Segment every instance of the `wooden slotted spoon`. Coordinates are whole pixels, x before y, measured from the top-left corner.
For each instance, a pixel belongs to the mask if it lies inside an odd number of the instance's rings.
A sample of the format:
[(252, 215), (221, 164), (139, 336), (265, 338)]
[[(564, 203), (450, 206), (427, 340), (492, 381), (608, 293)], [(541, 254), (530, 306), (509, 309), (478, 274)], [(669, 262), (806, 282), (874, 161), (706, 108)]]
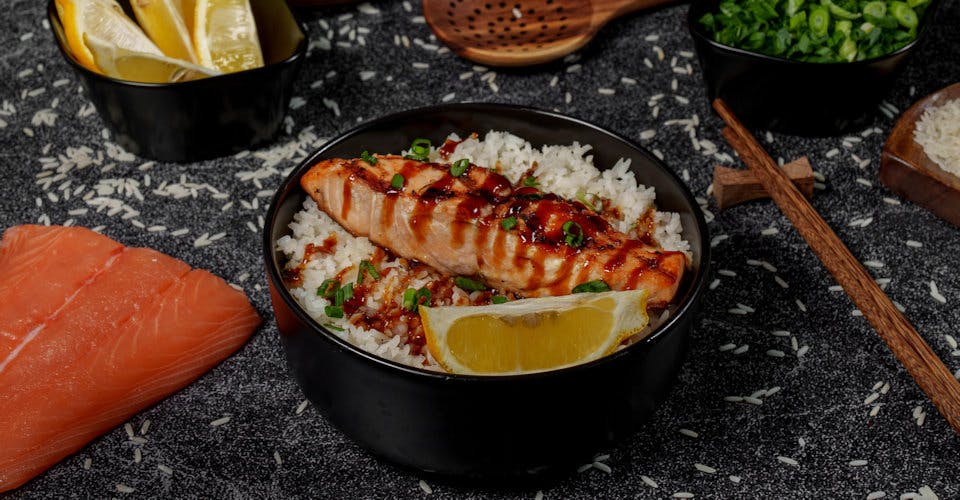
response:
[(544, 63), (570, 54), (588, 43), (605, 24), (617, 17), (640, 10), (668, 4), (676, 0), (422, 0), (424, 18), (438, 38), (460, 56), (478, 63), (493, 66), (522, 66)]

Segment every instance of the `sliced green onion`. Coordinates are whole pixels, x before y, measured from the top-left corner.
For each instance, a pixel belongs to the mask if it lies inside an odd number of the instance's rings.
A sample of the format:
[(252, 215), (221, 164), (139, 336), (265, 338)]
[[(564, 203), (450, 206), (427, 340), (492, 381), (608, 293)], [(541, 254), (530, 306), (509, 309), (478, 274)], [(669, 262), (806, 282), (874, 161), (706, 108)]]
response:
[(454, 177), (459, 177), (468, 169), (470, 164), (468, 159), (464, 158), (456, 161), (451, 165), (450, 170), (450, 174)]
[(370, 154), (368, 151), (364, 150), (361, 154), (361, 158), (364, 162), (365, 161), (371, 165), (376, 165), (378, 160), (377, 159), (377, 158)]
[(340, 281), (335, 279), (328, 279), (323, 281), (316, 291), (317, 295), (328, 299), (333, 298), (340, 287)]
[(404, 292), (402, 300), (402, 306), (404, 310), (410, 311), (414, 311), (416, 308), (416, 302), (417, 290), (411, 288), (407, 288)]
[(353, 283), (349, 283), (336, 291), (334, 298), (334, 304), (337, 306), (342, 306), (346, 301), (350, 300), (353, 296)]
[(500, 224), (503, 229), (508, 231), (512, 229), (516, 226), (518, 222), (516, 216), (510, 216), (502, 220)]
[(572, 293), (597, 293), (611, 290), (609, 286), (605, 281), (601, 280), (596, 280), (594, 281), (586, 282), (579, 285), (573, 288)]
[(356, 282), (357, 286), (358, 285), (362, 284), (365, 274), (369, 273), (371, 277), (377, 280), (381, 278), (380, 274), (376, 269), (368, 260), (361, 260), (358, 271), (358, 276)]
[(431, 306), (432, 294), (425, 286), (417, 290), (412, 288), (405, 289), (402, 300), (402, 307), (409, 312), (416, 312), (419, 305)]
[(416, 291), (416, 303), (418, 306), (421, 305), (430, 306), (432, 301), (432, 293), (425, 286)]
[(500, 295), (495, 295), (490, 298), (492, 299), (491, 300), (492, 304), (502, 304), (508, 302), (508, 298), (506, 296)]
[(890, 12), (900, 25), (909, 29), (913, 29), (917, 27), (918, 23), (918, 17), (916, 13), (907, 3), (898, 1), (890, 2)]
[(827, 6), (831, 14), (841, 19), (856, 19), (860, 17), (860, 13), (852, 12), (838, 5), (831, 0), (822, 0), (823, 5)]
[(339, 331), (345, 331), (345, 329), (336, 325), (332, 323), (325, 323), (321, 326), (323, 326), (332, 330)]
[(327, 316), (331, 318), (343, 318), (344, 316), (343, 308), (341, 306), (331, 305), (325, 306), (324, 312)]
[(523, 186), (528, 187), (539, 187), (541, 183), (537, 182), (536, 178), (532, 176), (527, 176), (529, 177), (524, 178), (522, 182)]
[(572, 247), (578, 247), (582, 246), (584, 237), (583, 231), (580, 225), (572, 220), (569, 220), (562, 225), (562, 230), (565, 237), (565, 242)]
[(466, 291), (481, 291), (486, 289), (486, 287), (483, 283), (468, 278), (462, 277), (455, 277), (454, 281), (457, 286), (462, 289)]
[(589, 209), (595, 212), (599, 212), (596, 206), (587, 199), (587, 195), (586, 191), (581, 188), (577, 191), (576, 195), (576, 199), (585, 205)]
[(819, 36), (826, 36), (830, 25), (830, 13), (828, 9), (821, 7), (811, 9), (808, 19), (808, 25), (811, 32)]
[(397, 173), (393, 177), (391, 181), (391, 186), (395, 189), (402, 189), (405, 183), (405, 179), (402, 174)]
[(412, 143), (410, 147), (410, 154), (404, 156), (405, 159), (409, 159), (421, 161), (426, 161), (428, 160), (431, 147), (431, 141), (424, 138), (417, 138)]
[(863, 13), (868, 21), (872, 18), (881, 18), (886, 15), (887, 7), (886, 3), (882, 1), (873, 1), (866, 3), (863, 7)]

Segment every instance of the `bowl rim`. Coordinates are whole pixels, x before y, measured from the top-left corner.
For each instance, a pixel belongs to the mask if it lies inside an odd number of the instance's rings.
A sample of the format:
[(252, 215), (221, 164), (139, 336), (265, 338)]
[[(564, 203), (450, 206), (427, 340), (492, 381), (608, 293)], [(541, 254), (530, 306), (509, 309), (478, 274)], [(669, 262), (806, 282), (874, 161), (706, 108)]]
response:
[[(716, 50), (745, 57), (751, 57), (768, 62), (788, 63), (813, 67), (866, 66), (908, 53), (917, 45), (929, 30), (929, 26), (934, 20), (934, 15), (941, 4), (941, 0), (932, 0), (921, 21), (915, 37), (907, 44), (893, 52), (868, 59), (853, 61), (837, 61), (821, 63), (817, 62), (803, 61), (761, 53), (724, 44), (716, 41), (706, 33), (705, 29), (693, 15), (696, 6), (715, 1), (716, 0), (693, 0), (688, 8), (686, 19), (687, 31), (696, 39), (705, 42)], [(699, 44), (694, 44), (699, 53)]]
[[(679, 322), (697, 311), (696, 305), (705, 293), (710, 267), (710, 239), (707, 224), (693, 194), (680, 177), (661, 160), (630, 139), (585, 120), (528, 106), (504, 103), (470, 102), (441, 104), (415, 108), (393, 113), (365, 122), (338, 135), (311, 153), (295, 167), (280, 184), (270, 203), (263, 232), (262, 248), (267, 277), (277, 294), (300, 320), (342, 349), (390, 370), (399, 370), (413, 376), (440, 381), (452, 380), (465, 382), (488, 381), (532, 381), (563, 375), (571, 375), (613, 362), (644, 346), (653, 345), (675, 330)], [(649, 160), (676, 184), (689, 208), (700, 236), (699, 257), (697, 271), (683, 299), (668, 319), (646, 337), (626, 347), (592, 361), (558, 369), (519, 374), (495, 375), (457, 374), (414, 367), (384, 358), (368, 352), (333, 333), (311, 317), (286, 288), (280, 273), (280, 263), (274, 260), (275, 243), (270, 236), (277, 223), (277, 214), (280, 202), (299, 189), (299, 179), (305, 170), (331, 148), (361, 132), (392, 122), (404, 120), (428, 113), (438, 113), (468, 110), (480, 113), (515, 112), (563, 120), (621, 141)]]
[(55, 0), (48, 0), (47, 11), (48, 21), (51, 25), (50, 31), (63, 58), (77, 71), (90, 78), (98, 79), (104, 82), (143, 88), (188, 88), (192, 86), (205, 86), (230, 77), (236, 78), (268, 72), (273, 72), (277, 68), (287, 66), (305, 57), (309, 41), (307, 25), (298, 21), (296, 23), (303, 36), (292, 54), (286, 58), (277, 62), (257, 68), (231, 73), (226, 73), (190, 81), (161, 83), (140, 82), (115, 78), (93, 71), (82, 65), (68, 48), (65, 41), (61, 39), (53, 24), (62, 25), (55, 4)]

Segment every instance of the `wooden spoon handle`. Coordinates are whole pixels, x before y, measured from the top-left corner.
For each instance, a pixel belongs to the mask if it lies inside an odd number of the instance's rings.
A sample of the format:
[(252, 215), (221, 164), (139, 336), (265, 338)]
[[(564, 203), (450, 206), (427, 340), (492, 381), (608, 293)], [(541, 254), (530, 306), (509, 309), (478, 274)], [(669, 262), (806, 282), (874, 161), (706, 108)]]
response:
[(724, 135), (749, 168), (754, 171), (766, 190), (867, 319), (920, 387), (928, 396), (956, 433), (960, 434), (960, 383), (894, 305), (860, 263), (750, 133), (721, 99), (716, 99), (712, 105), (730, 128), (724, 130)]
[(593, 8), (592, 27), (597, 30), (611, 20), (617, 17), (641, 10), (651, 9), (679, 2), (679, 0), (593, 0)]

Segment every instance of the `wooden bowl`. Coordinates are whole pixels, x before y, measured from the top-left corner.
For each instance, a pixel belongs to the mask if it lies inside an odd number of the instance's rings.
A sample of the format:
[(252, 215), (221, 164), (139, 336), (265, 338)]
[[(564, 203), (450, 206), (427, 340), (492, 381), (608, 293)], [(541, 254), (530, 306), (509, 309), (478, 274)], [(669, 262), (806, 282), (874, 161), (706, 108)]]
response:
[(921, 146), (914, 139), (914, 133), (917, 122), (926, 110), (953, 99), (960, 99), (960, 82), (934, 92), (917, 102), (902, 114), (883, 147), (880, 169), (880, 181), (895, 193), (921, 206), (960, 228), (960, 178), (944, 170), (928, 157)]

